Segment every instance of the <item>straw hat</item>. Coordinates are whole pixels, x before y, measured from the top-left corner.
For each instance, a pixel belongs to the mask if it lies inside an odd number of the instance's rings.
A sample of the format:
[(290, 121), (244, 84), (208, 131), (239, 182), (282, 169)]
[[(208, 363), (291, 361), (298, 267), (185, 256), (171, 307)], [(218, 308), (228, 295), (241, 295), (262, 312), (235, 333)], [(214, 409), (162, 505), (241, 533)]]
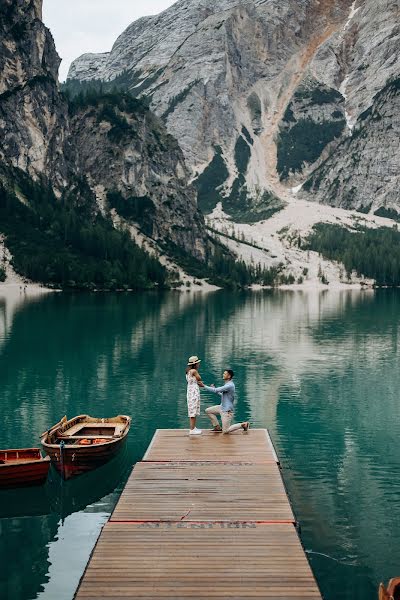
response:
[(196, 356), (191, 356), (188, 361), (188, 366), (191, 366), (201, 362), (201, 360), (195, 355)]

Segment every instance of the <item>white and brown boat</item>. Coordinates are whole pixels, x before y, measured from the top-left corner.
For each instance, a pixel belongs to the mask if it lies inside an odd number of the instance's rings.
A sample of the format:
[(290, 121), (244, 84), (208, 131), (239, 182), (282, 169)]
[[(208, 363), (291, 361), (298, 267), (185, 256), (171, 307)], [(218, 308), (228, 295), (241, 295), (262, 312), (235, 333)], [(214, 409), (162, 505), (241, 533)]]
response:
[(397, 577), (390, 580), (387, 589), (381, 582), (379, 589), (379, 600), (400, 600), (400, 577)]
[(26, 448), (22, 449), (14, 449), (0, 450), (0, 488), (9, 488), (39, 485), (43, 484), (46, 480), (50, 464), (50, 457), (43, 457), (39, 448)]
[(56, 468), (65, 480), (96, 468), (108, 462), (120, 449), (124, 442), (129, 431), (131, 420), (130, 416), (120, 415), (110, 418), (96, 418), (86, 415), (79, 415), (69, 420), (65, 417), (41, 436), (41, 442), (44, 450)]

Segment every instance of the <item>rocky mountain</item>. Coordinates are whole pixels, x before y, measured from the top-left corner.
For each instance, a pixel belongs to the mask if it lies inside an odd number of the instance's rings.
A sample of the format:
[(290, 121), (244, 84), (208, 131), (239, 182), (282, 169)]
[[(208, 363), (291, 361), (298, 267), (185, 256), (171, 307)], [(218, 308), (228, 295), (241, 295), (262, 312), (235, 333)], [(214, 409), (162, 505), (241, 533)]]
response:
[(180, 0), (160, 15), (142, 18), (130, 25), (120, 36), (109, 53), (84, 55), (73, 61), (68, 76), (69, 83), (102, 82), (128, 89), (135, 95), (146, 97), (152, 110), (165, 121), (168, 130), (179, 142), (197, 188), (199, 206), (209, 214), (220, 200), (224, 210), (239, 219), (256, 220), (266, 217), (292, 196), (292, 189), (308, 180), (301, 193), (303, 197), (334, 205), (365, 210), (400, 210), (400, 204), (395, 192), (399, 174), (398, 152), (393, 151), (398, 137), (398, 120), (396, 113), (400, 22), (399, 0)]
[[(4, 232), (5, 222), (10, 223), (10, 194), (32, 212), (32, 222), (40, 211), (40, 197), (56, 201), (53, 218), (66, 220), (69, 207), (87, 221), (88, 233), (96, 224), (106, 229), (112, 225), (110, 214), (113, 208), (128, 220), (134, 221), (146, 234), (160, 243), (175, 246), (196, 259), (204, 261), (208, 243), (203, 217), (197, 208), (194, 188), (189, 185), (189, 174), (182, 152), (174, 138), (168, 133), (163, 122), (139, 101), (119, 95), (101, 94), (83, 97), (71, 103), (60, 91), (57, 76), (60, 61), (51, 34), (42, 21), (42, 0), (1, 0), (0, 13), (0, 159), (1, 207), (4, 221), (0, 225), (0, 234)], [(23, 220), (29, 216), (20, 214), (21, 207), (15, 205), (14, 212)], [(124, 240), (115, 238), (123, 252)], [(52, 235), (50, 224), (46, 234)]]

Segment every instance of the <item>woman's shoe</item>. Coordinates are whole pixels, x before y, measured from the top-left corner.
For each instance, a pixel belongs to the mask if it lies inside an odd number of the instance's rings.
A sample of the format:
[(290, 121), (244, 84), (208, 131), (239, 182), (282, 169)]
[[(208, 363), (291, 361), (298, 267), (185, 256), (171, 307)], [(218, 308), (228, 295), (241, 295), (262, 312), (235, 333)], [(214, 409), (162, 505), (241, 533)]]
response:
[(215, 426), (210, 430), (213, 432), (222, 432), (222, 427), (219, 425)]
[(189, 431), (189, 435), (198, 435), (202, 434), (202, 430), (197, 428), (196, 426), (195, 428)]

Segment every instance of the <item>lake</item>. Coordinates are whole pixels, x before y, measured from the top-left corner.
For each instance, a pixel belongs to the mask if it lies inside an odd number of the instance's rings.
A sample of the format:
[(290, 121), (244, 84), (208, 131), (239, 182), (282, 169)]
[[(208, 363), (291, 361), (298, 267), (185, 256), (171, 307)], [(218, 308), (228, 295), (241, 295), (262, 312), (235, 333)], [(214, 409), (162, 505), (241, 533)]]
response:
[[(378, 582), (400, 574), (400, 445), (396, 434), (400, 429), (400, 384), (399, 351), (400, 299), (399, 291), (285, 291), (193, 293), (95, 294), (47, 294), (31, 298), (18, 290), (3, 293), (0, 289), (0, 448), (37, 446), (40, 434), (64, 415), (87, 413), (97, 416), (132, 415), (133, 423), (126, 447), (114, 461), (93, 472), (64, 483), (53, 470), (45, 487), (0, 492), (0, 598), (15, 600), (71, 600), (101, 528), (113, 508), (134, 462), (141, 459), (156, 428), (187, 428), (185, 369), (187, 357), (196, 353), (203, 359), (201, 372), (205, 383), (218, 383), (226, 366), (234, 369), (237, 392), (236, 420), (250, 420), (254, 427), (268, 427), (282, 463), (284, 479), (300, 526), (302, 540), (325, 600), (376, 600)], [(203, 394), (202, 408), (215, 403), (213, 395)], [(208, 427), (207, 419), (201, 416), (200, 426)]]

